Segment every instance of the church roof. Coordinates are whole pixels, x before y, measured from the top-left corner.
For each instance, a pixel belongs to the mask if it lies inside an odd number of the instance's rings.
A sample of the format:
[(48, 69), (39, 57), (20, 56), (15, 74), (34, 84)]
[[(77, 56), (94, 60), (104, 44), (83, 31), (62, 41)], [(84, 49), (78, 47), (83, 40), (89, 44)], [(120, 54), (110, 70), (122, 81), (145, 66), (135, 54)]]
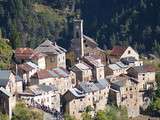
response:
[(40, 53), (49, 54), (55, 54), (56, 55), (61, 54), (67, 51), (63, 48), (57, 45), (55, 41), (54, 43), (48, 40), (47, 40), (45, 41), (36, 48), (35, 51)]

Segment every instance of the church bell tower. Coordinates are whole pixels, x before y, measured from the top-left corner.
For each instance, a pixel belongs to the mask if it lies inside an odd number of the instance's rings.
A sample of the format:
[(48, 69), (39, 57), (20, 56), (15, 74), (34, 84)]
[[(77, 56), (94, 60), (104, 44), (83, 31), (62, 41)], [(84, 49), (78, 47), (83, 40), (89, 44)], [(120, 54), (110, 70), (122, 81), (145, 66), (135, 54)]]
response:
[(83, 20), (78, 19), (77, 21), (77, 19), (75, 20), (74, 21), (73, 35), (72, 46), (71, 44), (72, 50), (74, 50), (76, 54), (77, 59), (78, 58), (80, 58), (84, 56), (84, 47), (83, 43), (84, 45), (83, 40)]

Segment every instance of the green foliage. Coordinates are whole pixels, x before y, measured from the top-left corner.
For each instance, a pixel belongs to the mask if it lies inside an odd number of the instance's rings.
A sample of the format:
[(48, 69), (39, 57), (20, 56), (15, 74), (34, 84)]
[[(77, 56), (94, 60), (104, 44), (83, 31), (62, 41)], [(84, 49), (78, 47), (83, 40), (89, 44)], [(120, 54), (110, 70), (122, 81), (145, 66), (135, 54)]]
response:
[(94, 109), (90, 106), (92, 105), (90, 105), (85, 108), (85, 112), (87, 112), (88, 113), (92, 111)]
[(7, 41), (9, 40), (1, 38), (0, 39), (0, 69), (5, 69), (9, 68), (9, 67), (11, 60), (12, 54), (12, 50), (10, 46)]
[(82, 120), (92, 120), (91, 116), (89, 112), (86, 112), (82, 113)]
[(160, 73), (158, 73), (157, 72), (156, 77), (157, 88), (154, 95), (154, 99), (152, 100), (148, 108), (148, 111), (151, 112), (156, 111), (156, 112), (160, 111)]
[(120, 107), (118, 108), (114, 106), (109, 106), (105, 109), (107, 110), (101, 111), (103, 110), (98, 111), (96, 115), (96, 120), (128, 120), (128, 118), (127, 111), (125, 107)]
[(37, 110), (31, 109), (27, 107), (26, 106), (24, 103), (20, 102), (18, 103), (17, 104), (14, 110), (14, 114), (12, 118), (12, 120), (43, 120), (43, 113)]
[(71, 116), (70, 115), (65, 113), (64, 116), (64, 120), (76, 120), (75, 117)]
[(150, 108), (151, 106), (151, 110), (159, 111), (160, 109), (160, 98), (157, 98), (152, 102)]
[(9, 119), (8, 115), (0, 113), (0, 120), (9, 120)]
[[(40, 43), (46, 38), (48, 38), (52, 40), (58, 40), (67, 37), (65, 33), (67, 30), (67, 24), (68, 26), (67, 18), (74, 15), (73, 13), (75, 7), (76, 1), (72, 0), (57, 0), (53, 1), (45, 0), (3, 0), (1, 1), (0, 12), (0, 27), (2, 30), (2, 35), (11, 40), (11, 44), (14, 49), (18, 47), (26, 46), (29, 47), (35, 47)], [(69, 10), (72, 9), (73, 7), (73, 10)]]
[[(85, 22), (86, 27), (85, 28), (85, 32), (86, 32), (91, 36), (97, 39), (99, 44), (103, 48), (105, 43), (109, 49), (110, 48), (116, 44), (121, 45), (128, 45), (128, 44), (135, 48), (140, 52), (152, 52), (155, 54), (160, 55), (160, 40), (159, 42), (160, 32), (159, 12), (160, 8), (158, 6), (160, 5), (160, 1), (158, 0), (133, 0), (135, 1), (125, 0), (121, 1), (117, 0), (108, 1), (104, 0), (98, 1), (100, 0), (81, 0), (81, 15)], [(95, 6), (97, 7), (92, 7)]]
[(99, 111), (98, 111), (96, 116), (96, 120), (108, 120), (108, 118), (106, 116), (106, 112), (101, 110)]

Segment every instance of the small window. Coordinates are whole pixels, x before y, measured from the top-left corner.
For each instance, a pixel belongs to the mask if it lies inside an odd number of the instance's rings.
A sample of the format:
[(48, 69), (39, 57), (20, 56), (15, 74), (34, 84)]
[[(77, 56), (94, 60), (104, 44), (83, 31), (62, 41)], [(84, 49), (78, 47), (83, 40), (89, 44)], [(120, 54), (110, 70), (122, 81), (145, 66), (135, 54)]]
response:
[(133, 98), (133, 94), (130, 94), (130, 98)]
[(77, 38), (81, 37), (79, 36), (79, 32), (76, 32), (76, 38)]
[(132, 88), (132, 86), (130, 89), (131, 92)]
[(87, 43), (86, 45), (85, 43), (85, 47), (88, 47)]
[(126, 91), (128, 91), (128, 88), (126, 88)]
[(84, 40), (84, 43), (86, 43), (86, 40)]
[(128, 50), (128, 54), (132, 53), (130, 52), (132, 51)]

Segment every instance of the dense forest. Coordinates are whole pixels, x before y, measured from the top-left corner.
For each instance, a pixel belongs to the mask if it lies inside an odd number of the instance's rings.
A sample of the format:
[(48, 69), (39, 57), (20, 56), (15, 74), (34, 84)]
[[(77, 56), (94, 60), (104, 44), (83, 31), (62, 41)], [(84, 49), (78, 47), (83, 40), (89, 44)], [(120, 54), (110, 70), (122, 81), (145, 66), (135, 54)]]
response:
[(2, 33), (3, 37), (10, 39), (11, 44), (13, 49), (20, 46), (35, 47), (46, 38), (58, 41), (58, 43), (68, 49), (70, 41), (72, 37), (72, 20), (79, 14), (84, 20), (84, 29), (85, 33), (94, 38), (98, 42), (100, 47), (105, 49), (109, 49), (116, 45), (130, 45), (142, 53), (149, 53), (160, 54), (160, 12), (160, 0), (122, 0), (124, 1), (116, 0), (56, 0), (0, 0), (0, 26)]

